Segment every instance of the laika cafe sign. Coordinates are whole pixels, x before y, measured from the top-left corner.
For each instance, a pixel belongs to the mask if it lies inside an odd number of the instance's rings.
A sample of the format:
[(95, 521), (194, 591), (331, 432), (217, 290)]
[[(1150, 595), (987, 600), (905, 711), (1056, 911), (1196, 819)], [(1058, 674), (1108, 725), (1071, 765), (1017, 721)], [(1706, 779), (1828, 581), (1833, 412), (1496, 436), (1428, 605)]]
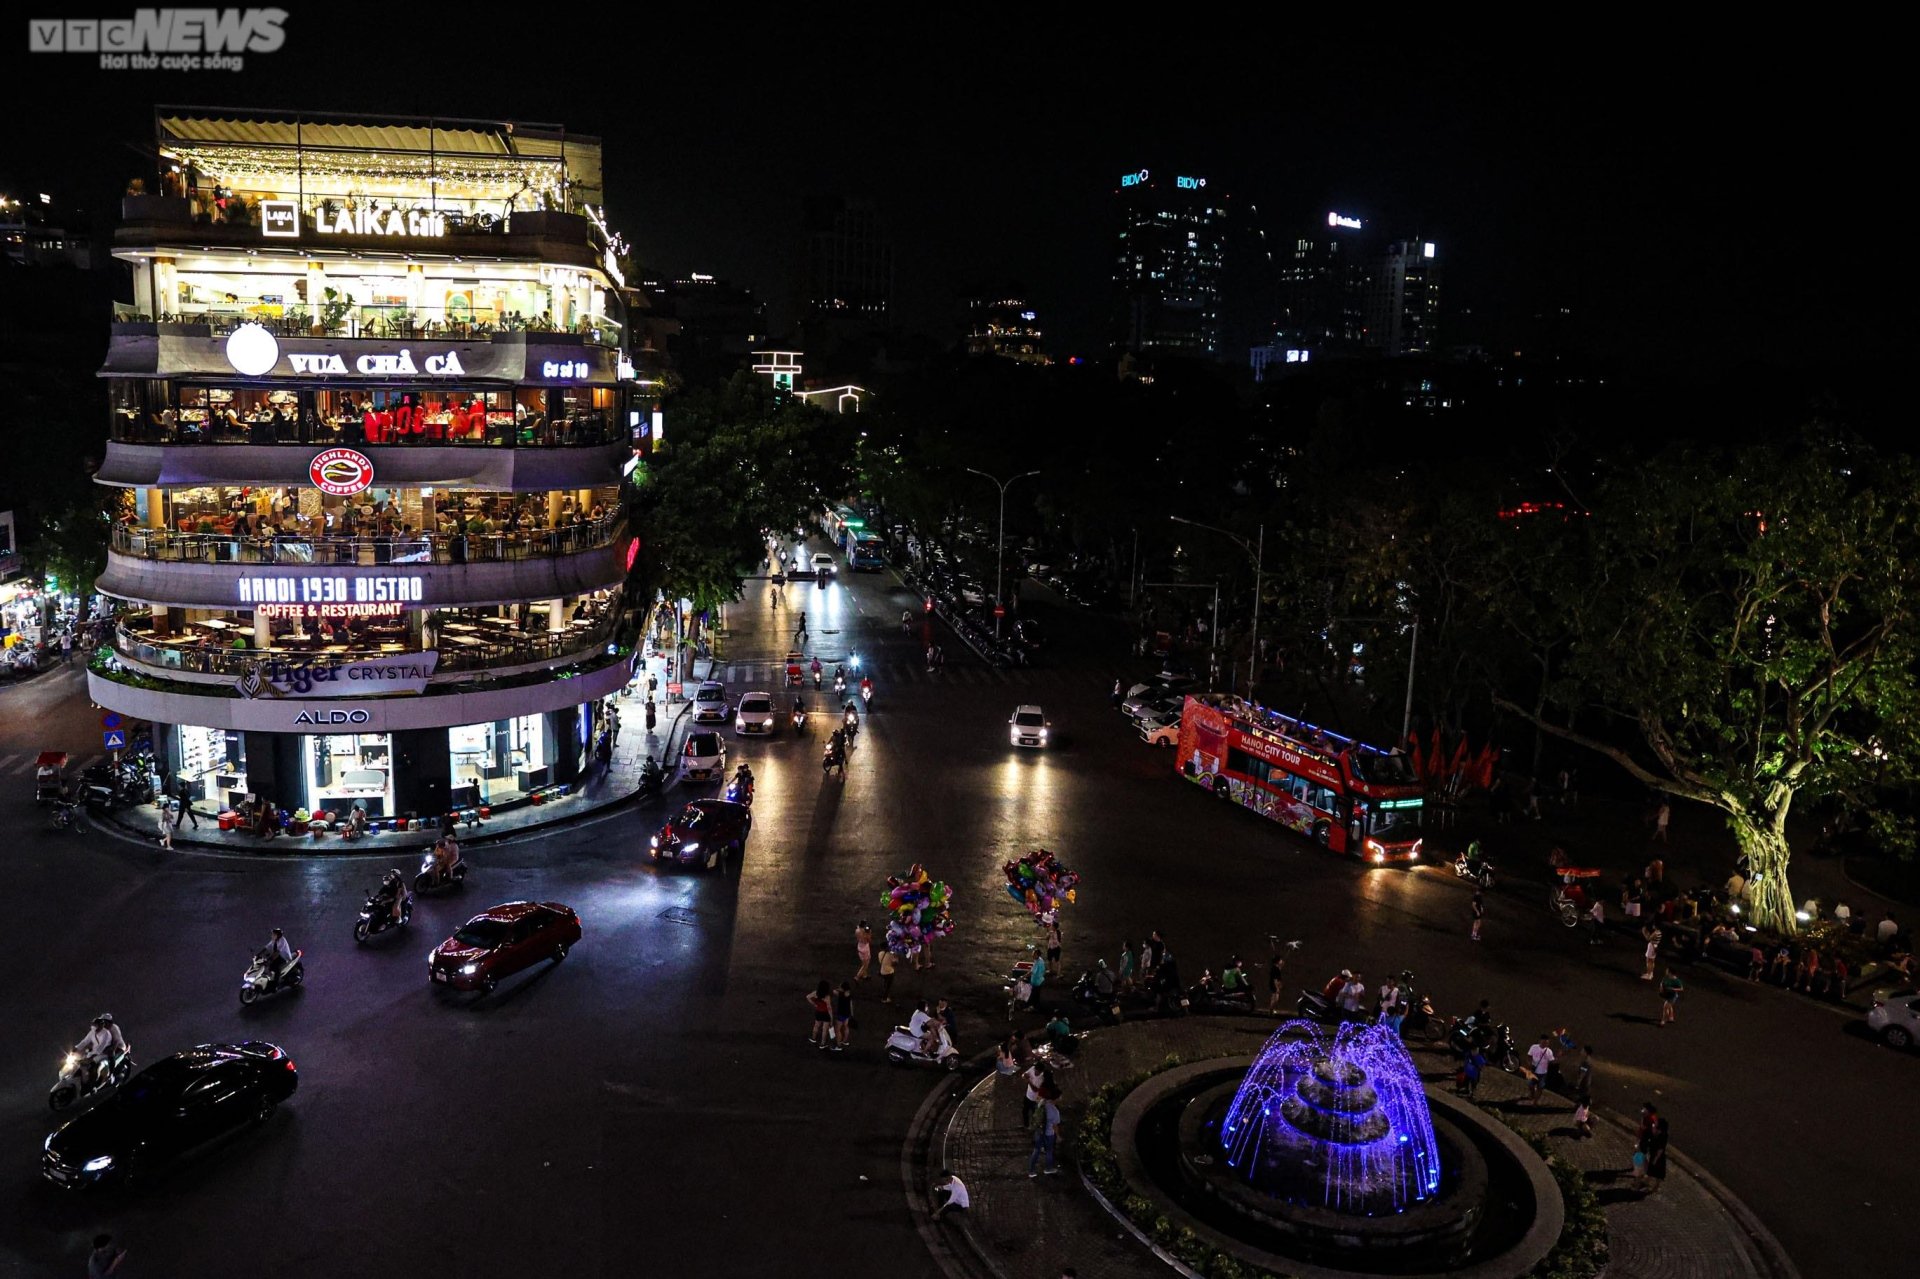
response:
[[(447, 236), (447, 220), (445, 214), (432, 209), (388, 207), (352, 209), (323, 205), (307, 212), (308, 226), (315, 234), (384, 237), (437, 238)], [(294, 200), (273, 200), (260, 202), (262, 236), (269, 238), (298, 238), (301, 234), (301, 210)]]

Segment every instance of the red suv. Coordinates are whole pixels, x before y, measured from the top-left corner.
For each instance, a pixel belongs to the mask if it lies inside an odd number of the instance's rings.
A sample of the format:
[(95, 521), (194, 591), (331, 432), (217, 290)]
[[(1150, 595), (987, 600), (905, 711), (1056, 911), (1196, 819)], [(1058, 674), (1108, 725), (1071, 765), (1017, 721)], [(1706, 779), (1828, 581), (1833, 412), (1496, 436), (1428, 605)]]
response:
[(536, 903), (521, 901), (497, 906), (472, 918), (429, 955), (429, 982), (446, 984), (456, 989), (492, 992), (500, 980), (546, 959), (558, 963), (581, 938), (580, 922), (574, 910), (555, 902)]

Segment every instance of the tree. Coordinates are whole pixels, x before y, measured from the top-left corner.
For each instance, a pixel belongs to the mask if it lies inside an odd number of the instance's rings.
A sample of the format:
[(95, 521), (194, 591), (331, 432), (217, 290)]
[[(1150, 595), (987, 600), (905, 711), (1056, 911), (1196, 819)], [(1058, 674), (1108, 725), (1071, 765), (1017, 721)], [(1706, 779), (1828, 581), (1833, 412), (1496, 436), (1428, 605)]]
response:
[(647, 599), (658, 589), (706, 609), (738, 597), (745, 572), (763, 556), (767, 531), (800, 529), (823, 502), (846, 491), (851, 482), (856, 419), (826, 413), (772, 387), (762, 378), (742, 372), (720, 386), (690, 391), (671, 400), (666, 408), (670, 432), (665, 448), (646, 462), (631, 509), (645, 549), (629, 579), (634, 598)]
[[(1810, 436), (1791, 445), (1704, 450), (1680, 447), (1609, 477), (1591, 505), (1591, 516), (1554, 525), (1555, 554), (1517, 565), (1506, 590), (1528, 617), (1548, 614), (1569, 639), (1538, 700), (1510, 686), (1495, 701), (1547, 733), (1607, 756), (1653, 790), (1718, 808), (1752, 866), (1751, 911), (1756, 923), (1788, 933), (1796, 926), (1786, 822), (1797, 794), (1815, 798), (1914, 776), (1916, 608), (1920, 600), (1920, 473), (1908, 459), (1881, 457), (1860, 446)], [(1509, 604), (1495, 597), (1486, 604), (1495, 617)]]

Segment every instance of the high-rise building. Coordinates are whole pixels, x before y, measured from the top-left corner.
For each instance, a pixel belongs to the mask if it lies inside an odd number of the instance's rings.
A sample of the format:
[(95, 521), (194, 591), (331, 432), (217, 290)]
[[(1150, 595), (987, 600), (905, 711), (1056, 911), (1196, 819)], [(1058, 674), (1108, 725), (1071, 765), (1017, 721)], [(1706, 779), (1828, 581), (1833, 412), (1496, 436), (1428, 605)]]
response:
[(802, 302), (806, 318), (843, 320), (863, 330), (883, 331), (890, 327), (894, 278), (893, 251), (886, 225), (875, 205), (869, 200), (844, 197), (833, 199), (818, 198), (808, 201), (806, 216), (805, 274)]
[(769, 337), (765, 304), (750, 290), (709, 274), (695, 272), (679, 280), (646, 281), (643, 287), (651, 315), (667, 322), (666, 351), (682, 376), (692, 382), (712, 381), (745, 366), (748, 356)]
[(1369, 267), (1366, 303), (1367, 344), (1390, 357), (1435, 351), (1438, 339), (1441, 272), (1434, 241), (1402, 240), (1391, 242)]
[(964, 347), (970, 356), (996, 356), (1024, 364), (1043, 365), (1050, 363), (1035, 309), (1019, 288), (1009, 288), (996, 296), (967, 299), (967, 332)]
[(1172, 356), (1217, 359), (1222, 349), (1221, 298), (1228, 210), (1226, 194), (1205, 177), (1180, 174), (1159, 175), (1145, 168), (1122, 175), (1116, 188), (1120, 223), (1114, 258), (1114, 344), (1117, 350), (1143, 357)]
[(535, 803), (577, 785), (635, 659), (623, 629), (622, 584), (638, 547), (623, 516), (619, 487), (652, 404), (629, 372), (616, 248), (600, 207), (601, 144), (543, 124), (160, 109), (156, 119), (159, 190), (126, 198), (112, 252), (134, 266), (135, 310), (113, 324), (105, 367), (110, 437), (96, 480), (121, 494), (98, 592), (122, 602), (104, 660), (88, 672), (91, 700), (127, 718), (151, 721), (158, 769), (205, 814), (239, 807), (251, 795), (291, 812), (364, 810), (372, 820)]
[(1366, 233), (1362, 219), (1337, 212), (1327, 212), (1324, 223), (1294, 237), (1279, 262), (1280, 317), (1275, 340), (1281, 346), (1333, 354), (1359, 349), (1365, 342)]

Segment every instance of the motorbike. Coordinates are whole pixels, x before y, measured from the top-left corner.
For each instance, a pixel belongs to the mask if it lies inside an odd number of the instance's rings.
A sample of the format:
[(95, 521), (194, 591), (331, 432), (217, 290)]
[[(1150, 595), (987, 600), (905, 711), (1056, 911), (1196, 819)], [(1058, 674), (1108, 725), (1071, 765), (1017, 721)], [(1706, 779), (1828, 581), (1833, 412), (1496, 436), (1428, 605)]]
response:
[(1403, 993), (1408, 1010), (1401, 1022), (1401, 1034), (1404, 1041), (1418, 1038), (1427, 1042), (1436, 1042), (1444, 1034), (1442, 1022), (1436, 1014), (1431, 996), (1417, 990), (1412, 973), (1408, 971), (1400, 975)]
[(50, 821), (53, 828), (60, 830), (72, 829), (82, 806), (80, 801), (56, 800), (50, 814)]
[(1365, 1010), (1350, 1011), (1312, 991), (1302, 989), (1296, 1004), (1296, 1010), (1300, 1017), (1335, 1026), (1344, 1022), (1364, 1022), (1372, 1019)]
[(1254, 996), (1250, 987), (1244, 986), (1233, 992), (1222, 991), (1216, 983), (1203, 982), (1190, 988), (1186, 995), (1189, 1010), (1198, 1013), (1252, 1013), (1254, 1009)]
[(859, 730), (859, 717), (857, 711), (850, 703), (846, 708), (843, 717), (844, 730), (850, 743)]
[(822, 672), (816, 669), (812, 673), (812, 681), (817, 691), (822, 687)]
[(824, 752), (822, 762), (823, 773), (832, 772), (837, 768), (844, 776), (845, 764), (845, 758), (844, 749), (829, 743)]
[(860, 691), (862, 700), (864, 706), (870, 709), (873, 695), (873, 689), (871, 683), (863, 683)]
[(653, 800), (661, 798), (664, 792), (667, 776), (665, 770), (657, 760), (649, 755), (643, 765), (639, 785), (640, 794), (644, 799)]
[(1494, 866), (1489, 860), (1482, 858), (1477, 861), (1470, 861), (1464, 851), (1456, 857), (1453, 867), (1457, 877), (1471, 881), (1484, 889), (1492, 889), (1494, 885)]
[(303, 950), (296, 949), (284, 972), (277, 972), (269, 950), (263, 949), (256, 953), (243, 975), (239, 996), (242, 1005), (251, 1005), (258, 999), (285, 989), (298, 989), (304, 981)]
[(950, 1071), (957, 1071), (961, 1063), (960, 1053), (953, 1045), (944, 1027), (940, 1030), (938, 1043), (935, 1052), (930, 1054), (923, 1049), (919, 1041), (906, 1026), (895, 1026), (886, 1043), (886, 1053), (889, 1061), (897, 1065), (938, 1065)]
[(370, 895), (360, 911), (354, 930), (355, 942), (364, 943), (371, 937), (386, 931), (404, 926), (410, 922), (412, 911), (412, 902), (409, 897), (402, 903), (400, 916), (396, 920), (393, 914), (390, 900), (376, 893)]
[(844, 697), (846, 692), (847, 684), (844, 675), (837, 673), (834, 680), (834, 690), (837, 697)]
[(741, 804), (750, 808), (753, 800), (753, 784), (737, 776), (729, 781), (725, 789), (724, 797), (727, 801)]
[(117, 1087), (133, 1074), (135, 1065), (130, 1044), (125, 1050), (114, 1053), (106, 1077), (102, 1077), (96, 1065), (78, 1052), (70, 1051), (64, 1056), (55, 1085), (50, 1091), (48, 1099), (51, 1110), (58, 1112), (69, 1108), (97, 1091)]
[(413, 889), (416, 893), (433, 891), (448, 886), (460, 887), (464, 884), (467, 868), (464, 859), (457, 860), (447, 870), (441, 871), (430, 849), (423, 857), (420, 870), (413, 881)]
[(1458, 1019), (1451, 1027), (1447, 1036), (1449, 1049), (1457, 1056), (1465, 1057), (1471, 1048), (1478, 1047), (1485, 1056), (1488, 1064), (1512, 1074), (1520, 1057), (1509, 1027), (1501, 1023), (1477, 1023), (1469, 1019)]

